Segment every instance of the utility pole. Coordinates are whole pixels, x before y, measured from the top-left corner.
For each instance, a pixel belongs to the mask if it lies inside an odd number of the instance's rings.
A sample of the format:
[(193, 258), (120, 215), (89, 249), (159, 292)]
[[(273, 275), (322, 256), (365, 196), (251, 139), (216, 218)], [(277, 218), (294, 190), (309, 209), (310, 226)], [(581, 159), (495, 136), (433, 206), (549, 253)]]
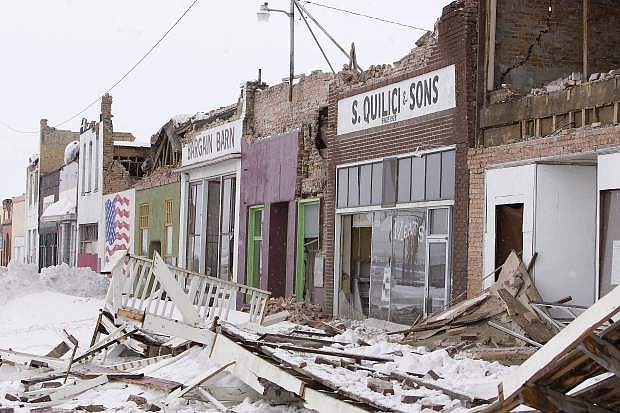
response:
[(292, 102), (293, 98), (293, 92), (294, 70), (294, 16), (295, 0), (290, 0), (290, 13), (288, 13), (290, 21), (290, 61), (289, 84), (289, 102)]

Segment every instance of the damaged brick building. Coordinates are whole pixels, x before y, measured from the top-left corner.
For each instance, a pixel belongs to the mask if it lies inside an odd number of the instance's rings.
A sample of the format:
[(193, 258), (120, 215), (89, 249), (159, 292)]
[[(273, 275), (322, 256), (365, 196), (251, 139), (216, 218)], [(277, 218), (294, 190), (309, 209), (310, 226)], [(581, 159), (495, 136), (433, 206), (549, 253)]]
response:
[(526, 263), (535, 259), (532, 276), (545, 301), (553, 301), (570, 295), (574, 304), (589, 305), (620, 282), (620, 270), (611, 264), (620, 251), (620, 139), (618, 112), (620, 97), (620, 32), (617, 27), (620, 11), (617, 1), (591, 0), (514, 2), (506, 0), (480, 1), (480, 45), (478, 82), (479, 114), (475, 146), (469, 153), (470, 181), (468, 291), (472, 295), (493, 282), (498, 269), (511, 249), (517, 251)]
[(373, 66), (361, 73), (351, 70), (340, 72), (330, 88), (328, 139), (328, 185), (325, 198), (326, 254), (326, 309), (336, 315), (356, 318), (371, 317), (409, 324), (418, 317), (442, 307), (465, 293), (467, 285), (467, 248), (468, 192), (467, 152), (474, 136), (476, 92), (477, 1), (455, 1), (444, 8), (433, 33), (428, 32), (416, 42), (417, 47), (394, 65)]

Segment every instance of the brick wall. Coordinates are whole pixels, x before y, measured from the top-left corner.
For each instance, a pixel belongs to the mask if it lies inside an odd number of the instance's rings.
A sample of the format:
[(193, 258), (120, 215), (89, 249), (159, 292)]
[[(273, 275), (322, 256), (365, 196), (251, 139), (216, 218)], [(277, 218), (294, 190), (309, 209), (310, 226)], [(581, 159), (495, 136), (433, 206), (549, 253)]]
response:
[(73, 141), (79, 141), (80, 132), (73, 132), (69, 130), (61, 130), (48, 126), (47, 119), (41, 119), (40, 124), (40, 167), (41, 173), (48, 173), (61, 167), (64, 163), (64, 152), (67, 144)]
[[(452, 293), (453, 297), (466, 290), (467, 282), (467, 238), (468, 176), (466, 162), (468, 146), (473, 142), (476, 108), (474, 81), (476, 76), (477, 14), (477, 1), (456, 1), (445, 7), (433, 36), (427, 36), (424, 43), (392, 66), (373, 66), (359, 75), (351, 71), (342, 71), (330, 88), (328, 140), (328, 175), (325, 201), (326, 219), (324, 225), (326, 229), (325, 247), (328, 252), (325, 261), (326, 302), (328, 311), (332, 311), (334, 288), (334, 248), (336, 165), (344, 163), (366, 160), (456, 144), (456, 186), (453, 222), (453, 276)], [(454, 63), (456, 67), (456, 108), (433, 114), (336, 138), (336, 124), (339, 99), (360, 93), (444, 67)]]
[(484, 224), (484, 205), (485, 201), (484, 172), (489, 166), (510, 163), (528, 161), (554, 156), (596, 152), (606, 148), (620, 148), (620, 125), (594, 128), (589, 126), (581, 128), (564, 130), (552, 137), (531, 140), (495, 147), (470, 149), (468, 157), (470, 197), (469, 206), (468, 292), (469, 296), (473, 295), (480, 291), (482, 276), (482, 259)]
[(620, 31), (618, 26), (620, 19), (620, 5), (617, 0), (590, 0), (589, 24), (588, 37), (588, 64), (590, 73), (603, 72), (607, 72), (612, 69), (620, 69)]

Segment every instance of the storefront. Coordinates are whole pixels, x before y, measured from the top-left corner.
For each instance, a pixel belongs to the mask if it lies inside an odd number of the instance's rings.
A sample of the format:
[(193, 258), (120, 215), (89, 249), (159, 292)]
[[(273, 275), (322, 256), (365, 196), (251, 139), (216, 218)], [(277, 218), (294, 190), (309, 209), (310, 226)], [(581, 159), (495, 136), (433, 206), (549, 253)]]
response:
[(419, 152), (354, 164), (339, 165), (337, 169), (336, 232), (336, 270), (339, 275), (339, 293), (341, 310), (357, 318), (370, 317), (411, 324), (417, 317), (441, 308), (448, 303), (452, 276), (450, 257), (452, 245), (451, 233), (455, 183), (455, 149), (448, 147), (424, 153)]
[(191, 141), (182, 147), (181, 181), (181, 215), (179, 264), (187, 269), (223, 279), (237, 281), (237, 273), (239, 202), (239, 185), (241, 166), (241, 156), (242, 120), (239, 119), (197, 131)]

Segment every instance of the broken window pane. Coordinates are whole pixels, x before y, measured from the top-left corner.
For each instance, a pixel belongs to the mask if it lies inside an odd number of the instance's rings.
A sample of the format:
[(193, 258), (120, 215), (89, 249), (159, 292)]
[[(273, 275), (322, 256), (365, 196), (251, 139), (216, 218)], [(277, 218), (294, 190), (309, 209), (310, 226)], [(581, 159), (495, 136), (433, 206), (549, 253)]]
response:
[(337, 206), (340, 208), (347, 207), (348, 179), (348, 168), (340, 168), (338, 170), (337, 187), (338, 185)]
[(423, 201), (425, 198), (425, 157), (413, 157), (412, 162), (411, 175), (412, 173), (411, 181), (412, 185), (411, 192), (411, 201)]
[(426, 200), (436, 200), (440, 199), (441, 168), (441, 153), (426, 154)]
[(398, 190), (398, 202), (409, 202), (411, 197), (410, 198), (411, 182), (411, 158), (406, 158), (398, 160), (398, 184), (397, 182)]
[(455, 180), (455, 151), (453, 150), (451, 151), (446, 151), (441, 154), (441, 199), (450, 199), (454, 198)]

